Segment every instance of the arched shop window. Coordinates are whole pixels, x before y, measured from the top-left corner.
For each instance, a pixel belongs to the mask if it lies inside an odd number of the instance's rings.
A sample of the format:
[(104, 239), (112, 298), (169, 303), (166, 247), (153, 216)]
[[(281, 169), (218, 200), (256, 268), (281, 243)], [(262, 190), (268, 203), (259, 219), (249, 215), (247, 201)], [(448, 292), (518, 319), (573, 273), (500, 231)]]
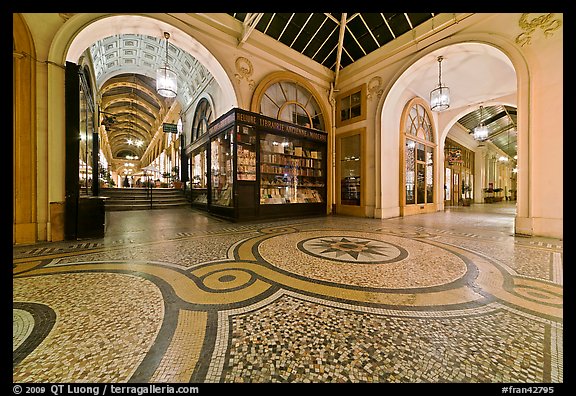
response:
[(209, 123), (211, 119), (212, 115), (212, 109), (209, 102), (206, 98), (202, 98), (197, 105), (193, 121), (192, 130), (192, 141), (196, 140), (207, 132)]
[[(206, 191), (207, 183), (207, 154), (205, 145), (202, 145), (194, 150), (190, 155), (189, 172), (192, 191), (193, 194), (192, 199), (193, 202), (205, 204), (207, 199)], [(208, 99), (202, 98), (198, 103), (195, 111), (192, 126), (192, 143), (207, 133), (209, 124), (213, 119), (213, 110)], [(201, 192), (196, 194), (197, 190)]]
[(263, 115), (310, 128), (321, 130), (325, 129), (323, 116), (319, 105), (311, 92), (303, 86), (293, 81), (284, 80), (275, 83), (269, 86), (261, 97), (259, 112)]
[(418, 97), (409, 102), (404, 111), (402, 121), (401, 143), (403, 147), (401, 158), (401, 168), (404, 189), (401, 195), (402, 202), (401, 206), (434, 204), (434, 185), (436, 144), (428, 106), (426, 102)]

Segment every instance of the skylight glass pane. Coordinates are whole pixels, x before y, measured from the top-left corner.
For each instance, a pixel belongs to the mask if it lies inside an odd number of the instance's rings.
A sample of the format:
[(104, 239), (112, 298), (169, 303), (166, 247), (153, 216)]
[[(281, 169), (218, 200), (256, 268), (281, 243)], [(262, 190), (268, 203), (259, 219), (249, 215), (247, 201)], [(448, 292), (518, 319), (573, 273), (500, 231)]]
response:
[[(338, 37), (337, 35), (338, 29), (335, 30), (336, 24), (332, 21), (328, 19), (320, 28), (315, 36), (303, 52), (307, 56), (312, 57), (324, 42), (326, 41), (326, 47), (328, 47), (324, 56), (326, 56), (327, 52), (337, 43)], [(330, 34), (332, 34), (328, 40), (327, 39)]]
[(409, 17), (413, 27), (415, 27), (419, 25), (427, 20), (432, 18), (432, 14), (430, 13), (407, 13), (408, 17)]
[(290, 13), (277, 13), (272, 21), (269, 26), (266, 34), (276, 39), (278, 39), (284, 28), (288, 22), (289, 19), (292, 14)]
[(292, 23), (288, 25), (283, 33), (280, 38), (280, 41), (288, 46), (290, 46), (292, 42), (301, 29), (297, 26)]
[(376, 38), (381, 46), (393, 40), (393, 37), (388, 28), (385, 24), (384, 24), (379, 27), (371, 31)]
[(256, 26), (256, 29), (261, 32), (264, 32), (273, 14), (271, 13), (264, 13), (263, 15)]
[(354, 40), (349, 32), (347, 32), (344, 37), (343, 45), (344, 45), (350, 56), (356, 60), (364, 56), (364, 52), (362, 50)]
[(398, 37), (403, 34), (410, 30), (410, 27), (403, 13), (398, 13), (394, 14), (388, 13), (384, 13), (390, 27), (394, 33), (396, 37)]

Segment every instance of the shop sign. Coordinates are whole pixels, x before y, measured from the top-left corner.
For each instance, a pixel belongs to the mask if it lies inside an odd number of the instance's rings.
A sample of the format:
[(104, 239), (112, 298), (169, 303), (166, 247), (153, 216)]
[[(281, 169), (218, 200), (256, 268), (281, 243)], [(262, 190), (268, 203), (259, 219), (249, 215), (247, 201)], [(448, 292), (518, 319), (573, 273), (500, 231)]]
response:
[(451, 148), (452, 149), (448, 149), (447, 155), (447, 159), (450, 166), (456, 163), (460, 164), (463, 163), (462, 156), (462, 151), (461, 149), (457, 149)]
[(177, 124), (167, 123), (163, 123), (163, 132), (166, 133), (172, 133), (176, 134), (178, 133)]

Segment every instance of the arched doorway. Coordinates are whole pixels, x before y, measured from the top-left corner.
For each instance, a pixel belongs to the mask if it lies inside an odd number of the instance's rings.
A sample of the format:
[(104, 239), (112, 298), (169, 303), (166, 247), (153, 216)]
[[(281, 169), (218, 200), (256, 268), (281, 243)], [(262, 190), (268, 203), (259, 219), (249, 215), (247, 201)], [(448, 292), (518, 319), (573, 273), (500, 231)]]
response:
[[(400, 164), (399, 158), (402, 148), (398, 125), (402, 125), (401, 118), (404, 107), (415, 95), (428, 100), (430, 92), (437, 85), (438, 77), (437, 57), (443, 55), (442, 70), (443, 83), (451, 89), (452, 101), (450, 108), (442, 112), (433, 112), (431, 118), (438, 135), (438, 164), (443, 164), (445, 160), (445, 140), (462, 116), (477, 109), (480, 103), (491, 104), (504, 103), (518, 107), (517, 67), (502, 50), (491, 44), (470, 41), (444, 46), (439, 43), (424, 55), (420, 54), (414, 57), (403, 70), (397, 73), (397, 77), (386, 95), (382, 100), (382, 109), (380, 121), (379, 151), (376, 156), (380, 163), (376, 194), (382, 198), (377, 204), (376, 214), (384, 218), (404, 214), (399, 204), (404, 187), (404, 170), (399, 166), (389, 166), (395, 163)], [(434, 189), (435, 211), (444, 209), (445, 191), (445, 168), (439, 165), (434, 171)], [(481, 148), (468, 132), (460, 129), (459, 143), (465, 142), (476, 157)], [(482, 191), (483, 171), (476, 168), (473, 177), (476, 186)], [(518, 131), (522, 134), (522, 124), (519, 119)], [(401, 186), (395, 192), (390, 186)], [(397, 152), (389, 147), (400, 147)]]
[[(38, 177), (36, 164), (36, 108), (35, 104), (36, 96), (36, 62), (28, 54), (35, 54), (34, 46), (30, 32), (22, 16), (18, 14), (13, 14), (13, 110), (13, 190), (13, 243), (35, 243), (38, 237), (37, 210), (36, 198)], [(59, 206), (53, 210), (54, 222), (63, 223), (63, 209)], [(46, 215), (47, 208), (41, 208), (41, 214)]]
[(435, 131), (432, 124), (430, 110), (426, 101), (421, 98), (414, 98), (406, 104), (401, 120), (400, 146), (404, 148), (400, 153), (401, 185), (400, 200), (400, 212), (402, 216), (413, 214), (432, 212), (436, 210), (435, 197), (436, 182), (435, 182), (437, 150)]
[[(227, 110), (237, 105), (237, 101), (235, 91), (228, 76), (219, 62), (206, 47), (193, 37), (193, 32), (186, 28), (177, 27), (167, 14), (156, 14), (148, 16), (138, 15), (120, 15), (79, 14), (71, 16), (56, 35), (50, 48), (49, 59), (55, 65), (62, 64), (66, 60), (71, 63), (77, 62), (91, 44), (98, 40), (116, 35), (131, 35), (162, 36), (162, 32), (171, 31), (171, 43), (177, 46), (186, 52), (193, 54), (205, 67), (211, 74), (219, 86), (218, 102), (215, 111)], [(50, 161), (48, 171), (51, 182), (50, 189), (47, 185), (41, 186), (49, 192), (48, 201), (65, 202), (64, 190), (65, 180), (64, 174), (65, 164), (65, 158), (56, 154), (64, 151), (65, 139), (64, 128), (64, 105), (62, 96), (58, 90), (48, 90), (47, 104), (49, 117), (48, 124), (55, 126), (50, 129), (51, 136), (50, 157), (60, 157), (60, 161)], [(62, 69), (49, 67), (48, 78), (53, 86), (64, 85), (64, 74)], [(48, 235), (49, 240), (59, 240), (53, 231), (52, 235)], [(101, 82), (96, 75), (97, 87), (101, 88)], [(111, 74), (116, 75), (122, 72), (118, 70)], [(124, 71), (135, 72), (128, 67)], [(151, 154), (159, 154), (155, 148)]]

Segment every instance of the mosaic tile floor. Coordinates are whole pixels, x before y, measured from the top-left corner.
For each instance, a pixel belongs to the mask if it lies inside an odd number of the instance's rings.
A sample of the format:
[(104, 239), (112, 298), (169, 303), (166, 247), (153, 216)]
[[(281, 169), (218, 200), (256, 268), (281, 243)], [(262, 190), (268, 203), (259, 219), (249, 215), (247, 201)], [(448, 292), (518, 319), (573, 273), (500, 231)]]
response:
[(554, 239), (513, 236), (514, 206), (509, 203), (456, 208), (432, 214), (382, 220), (336, 216), (231, 224), (187, 208), (107, 213), (106, 238), (13, 247), (13, 380), (17, 382), (194, 382), (198, 383), (247, 382), (435, 382), (563, 383), (563, 241)]

